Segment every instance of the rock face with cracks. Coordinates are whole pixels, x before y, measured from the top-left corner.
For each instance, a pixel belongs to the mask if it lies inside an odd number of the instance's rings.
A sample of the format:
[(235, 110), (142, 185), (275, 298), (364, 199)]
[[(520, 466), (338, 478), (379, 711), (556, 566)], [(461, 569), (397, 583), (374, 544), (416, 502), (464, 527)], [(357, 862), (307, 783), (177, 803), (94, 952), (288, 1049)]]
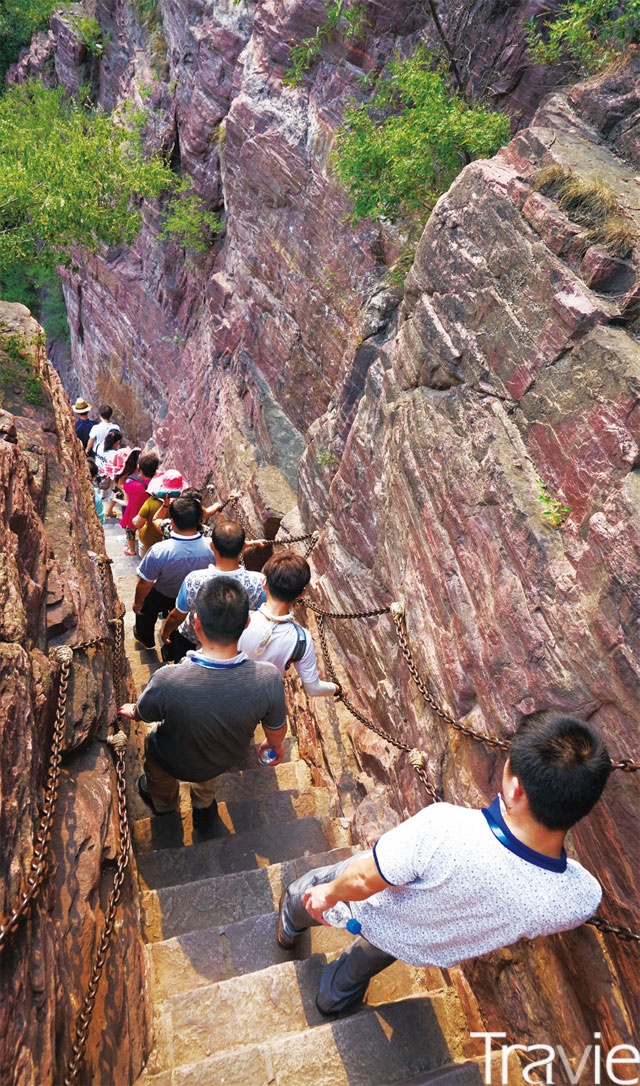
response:
[[(113, 37), (96, 85), (107, 105), (147, 82), (154, 106), (154, 139), (187, 163), (196, 188), (225, 215), (225, 232), (212, 251), (196, 257), (158, 240), (159, 209), (144, 208), (144, 228), (136, 243), (65, 274), (75, 363), (85, 396), (111, 400), (136, 439), (154, 431), (167, 457), (198, 484), (211, 479), (223, 494), (238, 486), (254, 523), (284, 521), (292, 531), (322, 529), (313, 557), (315, 598), (336, 611), (367, 610), (402, 599), (411, 650), (438, 703), (483, 733), (508, 737), (521, 717), (553, 708), (588, 717), (603, 731), (614, 758), (636, 758), (640, 700), (638, 622), (640, 376), (637, 244), (616, 255), (594, 243), (585, 225), (534, 186), (538, 170), (556, 162), (586, 182), (601, 178), (617, 196), (631, 239), (638, 230), (638, 53), (605, 75), (544, 99), (557, 77), (526, 64), (519, 22), (541, 8), (533, 3), (450, 4), (443, 16), (444, 29), (458, 48), (464, 85), (523, 112), (513, 141), (492, 160), (470, 164), (439, 202), (425, 228), (403, 294), (384, 279), (404, 240), (396, 230), (374, 224), (344, 225), (348, 202), (331, 175), (330, 152), (342, 110), (360, 75), (433, 32), (424, 4), (372, 3), (372, 26), (361, 43), (332, 40), (317, 67), (296, 90), (281, 83), (291, 41), (311, 34), (322, 17), (322, 3), (261, 3), (245, 7), (219, 2), (208, 6), (161, 3), (167, 77), (150, 79), (155, 56), (129, 9), (105, 2), (99, 12)], [(585, 927), (571, 934), (507, 949), (454, 971), (468, 1009), (512, 1042), (562, 1044), (577, 1068), (584, 1047), (601, 1031), (604, 1047), (633, 1040), (637, 968), (633, 946)], [(502, 759), (492, 749), (446, 729), (422, 702), (400, 655), (389, 617), (329, 624), (338, 673), (361, 709), (400, 741), (427, 751), (431, 779), (449, 801), (484, 804), (499, 788)], [(324, 707), (318, 713), (323, 755), (346, 800), (360, 806), (353, 825), (364, 843), (427, 801), (408, 759), (351, 718)], [(598, 809), (573, 835), (575, 853), (604, 883), (603, 916), (637, 930), (638, 775), (616, 770)], [(70, 64), (68, 40), (54, 28), (52, 47)], [(311, 758), (322, 761), (306, 717), (302, 718)], [(357, 768), (346, 767), (345, 744), (353, 750)]]
[[(104, 554), (104, 539), (95, 512), (86, 462), (60, 380), (42, 356), (43, 332), (23, 305), (0, 303), (0, 364), (3, 373), (0, 452), (0, 578), (4, 603), (0, 641), (2, 706), (1, 807), (2, 869), (0, 913), (3, 924), (20, 902), (29, 877), (56, 712), (61, 665), (55, 654), (56, 646), (77, 646), (102, 638), (104, 643), (74, 651), (68, 690), (60, 783), (48, 857), (48, 873), (40, 896), (2, 952), (0, 1081), (25, 1086), (63, 1081), (71, 1054), (76, 1018), (86, 992), (119, 850), (114, 760), (104, 741), (116, 710), (108, 619), (115, 613), (116, 599), (108, 566), (100, 576), (97, 559)], [(90, 1030), (81, 1081), (126, 1082), (136, 1077), (148, 1050), (146, 970), (129, 868)], [(38, 383), (37, 404), (27, 403), (23, 392), (4, 379), (7, 337), (19, 343)]]

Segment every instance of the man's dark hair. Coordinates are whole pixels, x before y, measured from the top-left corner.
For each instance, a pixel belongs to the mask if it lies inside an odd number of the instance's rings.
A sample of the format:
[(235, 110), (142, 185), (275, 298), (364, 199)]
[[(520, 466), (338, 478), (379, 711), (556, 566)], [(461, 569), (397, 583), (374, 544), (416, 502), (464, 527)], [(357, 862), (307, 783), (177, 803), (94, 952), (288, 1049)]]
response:
[(186, 498), (181, 495), (173, 500), (169, 506), (169, 515), (175, 526), (180, 531), (193, 531), (198, 529), (200, 525), (202, 513), (202, 508), (200, 503), (192, 498)]
[(188, 487), (181, 492), (181, 496), (190, 498), (199, 501), (201, 504), (202, 502), (203, 495), (201, 490), (197, 488), (193, 487)]
[(245, 531), (238, 522), (228, 518), (218, 517), (214, 522), (211, 531), (212, 542), (221, 556), (225, 558), (237, 559), (241, 553), (245, 542)]
[(107, 421), (112, 417), (113, 411), (112, 407), (109, 405), (102, 405), (99, 409), (99, 413), (100, 417)]
[(549, 830), (568, 829), (590, 812), (602, 793), (611, 770), (611, 760), (603, 740), (591, 726), (581, 720), (552, 713), (537, 713), (522, 723), (510, 742), (509, 755), (511, 771), (519, 778), (528, 799), (531, 812), (536, 820)]
[(276, 599), (283, 602), (292, 602), (299, 597), (309, 583), (311, 575), (310, 568), (307, 561), (292, 551), (288, 551), (272, 556), (265, 564), (262, 571), (266, 578), (267, 588), (270, 594)]
[(159, 459), (157, 455), (152, 453), (141, 454), (139, 458), (138, 465), (140, 471), (146, 479), (152, 479), (158, 470), (159, 464)]
[(99, 470), (97, 465), (94, 460), (89, 458), (88, 461), (91, 478), (93, 479), (98, 476)]
[(207, 638), (220, 645), (228, 646), (237, 643), (247, 623), (249, 612), (249, 598), (246, 589), (233, 577), (220, 575), (205, 581), (198, 591), (195, 602), (195, 609)]
[(108, 432), (104, 440), (103, 447), (103, 452), (113, 451), (118, 443), (122, 441), (122, 434), (118, 429), (113, 429)]

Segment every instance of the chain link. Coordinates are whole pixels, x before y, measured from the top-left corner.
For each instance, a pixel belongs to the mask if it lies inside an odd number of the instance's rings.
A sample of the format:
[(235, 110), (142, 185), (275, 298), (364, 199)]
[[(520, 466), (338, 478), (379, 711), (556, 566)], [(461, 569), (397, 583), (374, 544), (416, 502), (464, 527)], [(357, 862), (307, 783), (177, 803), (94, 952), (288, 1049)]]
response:
[(20, 903), (8, 920), (0, 926), (0, 949), (4, 946), (9, 936), (17, 927), (22, 916), (27, 913), (39, 893), (47, 873), (47, 857), (59, 787), (59, 778), (66, 721), (66, 706), (70, 671), (73, 654), (72, 650), (66, 646), (55, 649), (55, 654), (61, 665), (56, 712), (51, 751), (44, 793), (44, 801), (34, 845), (34, 853), (27, 882), (28, 889), (23, 892)]
[(585, 923), (594, 927), (604, 934), (612, 934), (623, 941), (640, 943), (640, 934), (635, 933), (629, 927), (613, 924), (596, 914), (595, 916), (585, 922)]
[(114, 927), (117, 908), (120, 898), (130, 855), (131, 844), (126, 805), (126, 788), (124, 750), (116, 753), (116, 776), (118, 807), (119, 839), (119, 852), (113, 886), (109, 896), (104, 924), (91, 975), (81, 1009), (76, 1020), (75, 1040), (72, 1049), (72, 1055), (64, 1082), (66, 1086), (73, 1086), (78, 1082), (83, 1063), (88, 1034), (100, 980)]
[(318, 609), (312, 608), (316, 613), (318, 631), (326, 672), (331, 680), (338, 686), (338, 692), (336, 696), (353, 716), (382, 739), (408, 754), (410, 762), (417, 773), (434, 802), (438, 802), (439, 798), (436, 790), (429, 780), (426, 771), (427, 758), (425, 753), (396, 739), (374, 723), (354, 706), (344, 693), (334, 668), (327, 641), (325, 625), (325, 614)]

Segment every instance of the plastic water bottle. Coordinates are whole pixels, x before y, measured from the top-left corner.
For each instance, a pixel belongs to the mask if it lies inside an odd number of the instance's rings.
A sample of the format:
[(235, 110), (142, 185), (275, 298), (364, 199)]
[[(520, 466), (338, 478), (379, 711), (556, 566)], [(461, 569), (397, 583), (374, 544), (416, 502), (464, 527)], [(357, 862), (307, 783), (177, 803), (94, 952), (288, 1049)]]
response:
[(345, 928), (353, 935), (358, 935), (361, 931), (361, 923), (353, 916), (349, 905), (345, 902), (340, 901), (330, 908), (324, 911), (322, 915), (324, 920), (332, 926)]
[(276, 760), (278, 756), (276, 751), (270, 748), (265, 748), (259, 756), (259, 760), (262, 765), (270, 765)]

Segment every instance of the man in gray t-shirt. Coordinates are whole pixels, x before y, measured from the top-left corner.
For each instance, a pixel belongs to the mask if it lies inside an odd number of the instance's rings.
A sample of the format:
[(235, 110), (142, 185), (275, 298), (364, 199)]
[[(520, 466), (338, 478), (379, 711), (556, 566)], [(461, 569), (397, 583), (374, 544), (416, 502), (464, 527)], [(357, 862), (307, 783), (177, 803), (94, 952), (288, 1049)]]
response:
[(145, 740), (145, 773), (137, 784), (141, 796), (157, 815), (178, 809), (180, 780), (190, 781), (194, 825), (204, 827), (216, 816), (217, 807), (214, 795), (215, 777), (244, 761), (257, 725), (261, 723), (267, 737), (258, 750), (271, 749), (277, 753), (271, 765), (279, 764), (284, 758), (283, 742), (287, 727), (283, 680), (273, 664), (255, 662), (237, 651), (237, 641), (248, 620), (249, 602), (246, 590), (235, 578), (219, 576), (203, 584), (196, 599), (195, 627), (202, 649), (189, 653), (183, 662), (156, 670), (136, 704), (122, 705), (119, 713), (132, 719), (158, 723)]

